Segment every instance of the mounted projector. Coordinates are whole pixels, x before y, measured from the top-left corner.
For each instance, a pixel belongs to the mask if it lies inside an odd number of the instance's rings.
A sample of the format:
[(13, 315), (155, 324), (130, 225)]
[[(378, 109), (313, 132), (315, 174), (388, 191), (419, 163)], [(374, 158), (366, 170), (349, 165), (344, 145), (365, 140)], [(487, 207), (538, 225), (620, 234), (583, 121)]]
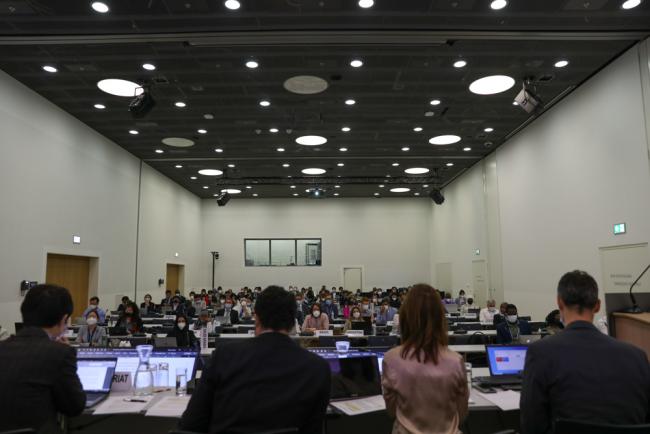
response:
[(530, 81), (526, 80), (523, 84), (522, 89), (519, 93), (515, 98), (515, 101), (519, 107), (520, 107), (528, 113), (532, 113), (539, 108), (542, 108), (542, 103), (541, 98), (536, 95), (533, 91), (530, 86)]
[(225, 192), (223, 193), (221, 193), (216, 199), (218, 206), (220, 206), (221, 207), (226, 205), (231, 198), (231, 196), (229, 193)]
[(437, 205), (440, 205), (444, 203), (445, 199), (440, 190), (436, 189), (435, 189), (433, 190), (432, 190), (429, 196)]
[(307, 190), (306, 191), (311, 198), (318, 199), (325, 197), (325, 195), (326, 191), (318, 187), (314, 187), (316, 188), (311, 188)]
[(139, 119), (144, 117), (152, 110), (156, 103), (151, 94), (150, 90), (146, 87), (144, 87), (143, 92), (132, 100), (129, 105), (129, 111), (134, 119)]

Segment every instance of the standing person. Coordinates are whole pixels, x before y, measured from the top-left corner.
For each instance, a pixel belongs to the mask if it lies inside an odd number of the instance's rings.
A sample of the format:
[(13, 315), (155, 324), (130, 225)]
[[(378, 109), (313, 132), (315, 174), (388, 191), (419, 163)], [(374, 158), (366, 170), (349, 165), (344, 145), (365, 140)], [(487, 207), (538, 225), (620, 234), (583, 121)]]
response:
[(508, 304), (506, 311), (506, 320), (497, 325), (496, 329), (497, 335), (496, 340), (498, 344), (503, 344), (518, 343), (521, 335), (532, 335), (532, 330), (528, 321), (518, 318), (518, 312), (517, 307), (513, 304)]
[(81, 326), (77, 334), (77, 343), (84, 344), (88, 344), (91, 346), (98, 346), (102, 345), (102, 340), (107, 337), (106, 329), (98, 326), (99, 318), (98, 311), (92, 310), (85, 314), (86, 324)]
[(295, 297), (280, 287), (272, 286), (265, 289), (257, 298), (255, 312), (256, 338), (230, 344), (215, 351), (180, 421), (179, 426), (181, 430), (213, 434), (225, 432), (257, 432), (296, 428), (300, 434), (322, 433), (325, 413), (329, 400), (331, 376), (329, 366), (325, 360), (300, 347), (288, 335), (295, 325), (296, 305)]
[(321, 312), (319, 303), (313, 303), (311, 310), (311, 314), (306, 317), (302, 325), (302, 331), (314, 333), (316, 331), (329, 329), (329, 320), (327, 314)]
[(460, 355), (448, 349), (448, 338), (443, 305), (436, 290), (427, 284), (417, 284), (410, 290), (400, 311), (401, 345), (387, 352), (383, 361), (383, 373), (382, 382), (384, 398), (389, 415), (396, 418), (392, 433), (426, 433), (455, 434), (467, 413), (469, 392), (464, 362)]
[(57, 412), (71, 417), (81, 414), (85, 407), (86, 397), (77, 374), (76, 357), (76, 350), (69, 346), (64, 336), (67, 329), (66, 325), (73, 311), (73, 301), (67, 289), (53, 285), (41, 284), (29, 290), (21, 306), (21, 310), (24, 326), (16, 335), (0, 343), (0, 431), (31, 428), (40, 433), (49, 433), (60, 432), (57, 422)]
[(179, 314), (176, 318), (174, 327), (172, 331), (167, 336), (176, 338), (177, 347), (181, 348), (185, 348), (189, 347), (194, 348), (197, 344), (197, 339), (193, 331), (189, 330), (189, 324), (188, 317), (183, 314)]
[(105, 318), (106, 314), (104, 309), (100, 308), (99, 305), (100, 299), (96, 296), (94, 296), (89, 299), (89, 304), (84, 311), (82, 315), (85, 319), (89, 311), (94, 310), (97, 312), (100, 325), (105, 323)]
[(479, 313), (479, 319), (481, 323), (488, 324), (493, 324), (494, 317), (497, 313), (496, 304), (494, 298), (487, 301), (486, 307), (481, 309)]
[(559, 418), (602, 424), (621, 425), (636, 425), (646, 423), (650, 420), (650, 366), (644, 352), (638, 348), (605, 335), (593, 325), (594, 316), (600, 309), (597, 283), (588, 273), (576, 270), (565, 274), (558, 283), (557, 302), (565, 328), (561, 333), (543, 339), (531, 345), (527, 351), (520, 404), (521, 414), (521, 428), (523, 434), (548, 434), (554, 432), (554, 422)]

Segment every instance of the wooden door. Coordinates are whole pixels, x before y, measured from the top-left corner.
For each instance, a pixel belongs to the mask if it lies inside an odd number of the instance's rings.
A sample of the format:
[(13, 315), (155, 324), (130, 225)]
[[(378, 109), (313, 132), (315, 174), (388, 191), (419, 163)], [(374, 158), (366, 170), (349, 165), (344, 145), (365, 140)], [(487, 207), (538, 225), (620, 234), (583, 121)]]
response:
[(167, 264), (166, 279), (166, 289), (171, 291), (173, 293), (180, 288), (180, 265), (174, 264)]
[(47, 254), (46, 279), (46, 283), (62, 286), (69, 290), (73, 299), (74, 307), (72, 318), (80, 317), (88, 304), (89, 277), (90, 263), (90, 258), (86, 257), (54, 254)]

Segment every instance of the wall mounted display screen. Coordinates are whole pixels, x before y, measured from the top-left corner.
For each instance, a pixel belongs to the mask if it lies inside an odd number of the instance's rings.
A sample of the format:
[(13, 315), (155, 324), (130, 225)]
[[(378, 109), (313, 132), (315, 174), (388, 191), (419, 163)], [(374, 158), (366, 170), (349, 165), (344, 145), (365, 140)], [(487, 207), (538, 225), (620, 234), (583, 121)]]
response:
[(322, 240), (319, 238), (298, 238), (254, 239), (244, 239), (245, 266), (322, 266)]

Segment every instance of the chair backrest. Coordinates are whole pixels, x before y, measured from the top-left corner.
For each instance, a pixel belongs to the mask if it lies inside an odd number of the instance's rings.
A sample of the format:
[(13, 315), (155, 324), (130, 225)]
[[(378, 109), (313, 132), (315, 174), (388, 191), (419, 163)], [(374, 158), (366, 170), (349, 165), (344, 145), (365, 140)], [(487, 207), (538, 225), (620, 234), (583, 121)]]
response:
[(471, 335), (468, 340), (468, 345), (482, 345), (480, 344), (487, 345), (489, 342), (489, 337), (486, 335), (480, 332), (476, 332)]
[(554, 434), (646, 434), (650, 432), (650, 424), (636, 425), (620, 425), (596, 424), (588, 422), (564, 419), (558, 419), (555, 424)]

